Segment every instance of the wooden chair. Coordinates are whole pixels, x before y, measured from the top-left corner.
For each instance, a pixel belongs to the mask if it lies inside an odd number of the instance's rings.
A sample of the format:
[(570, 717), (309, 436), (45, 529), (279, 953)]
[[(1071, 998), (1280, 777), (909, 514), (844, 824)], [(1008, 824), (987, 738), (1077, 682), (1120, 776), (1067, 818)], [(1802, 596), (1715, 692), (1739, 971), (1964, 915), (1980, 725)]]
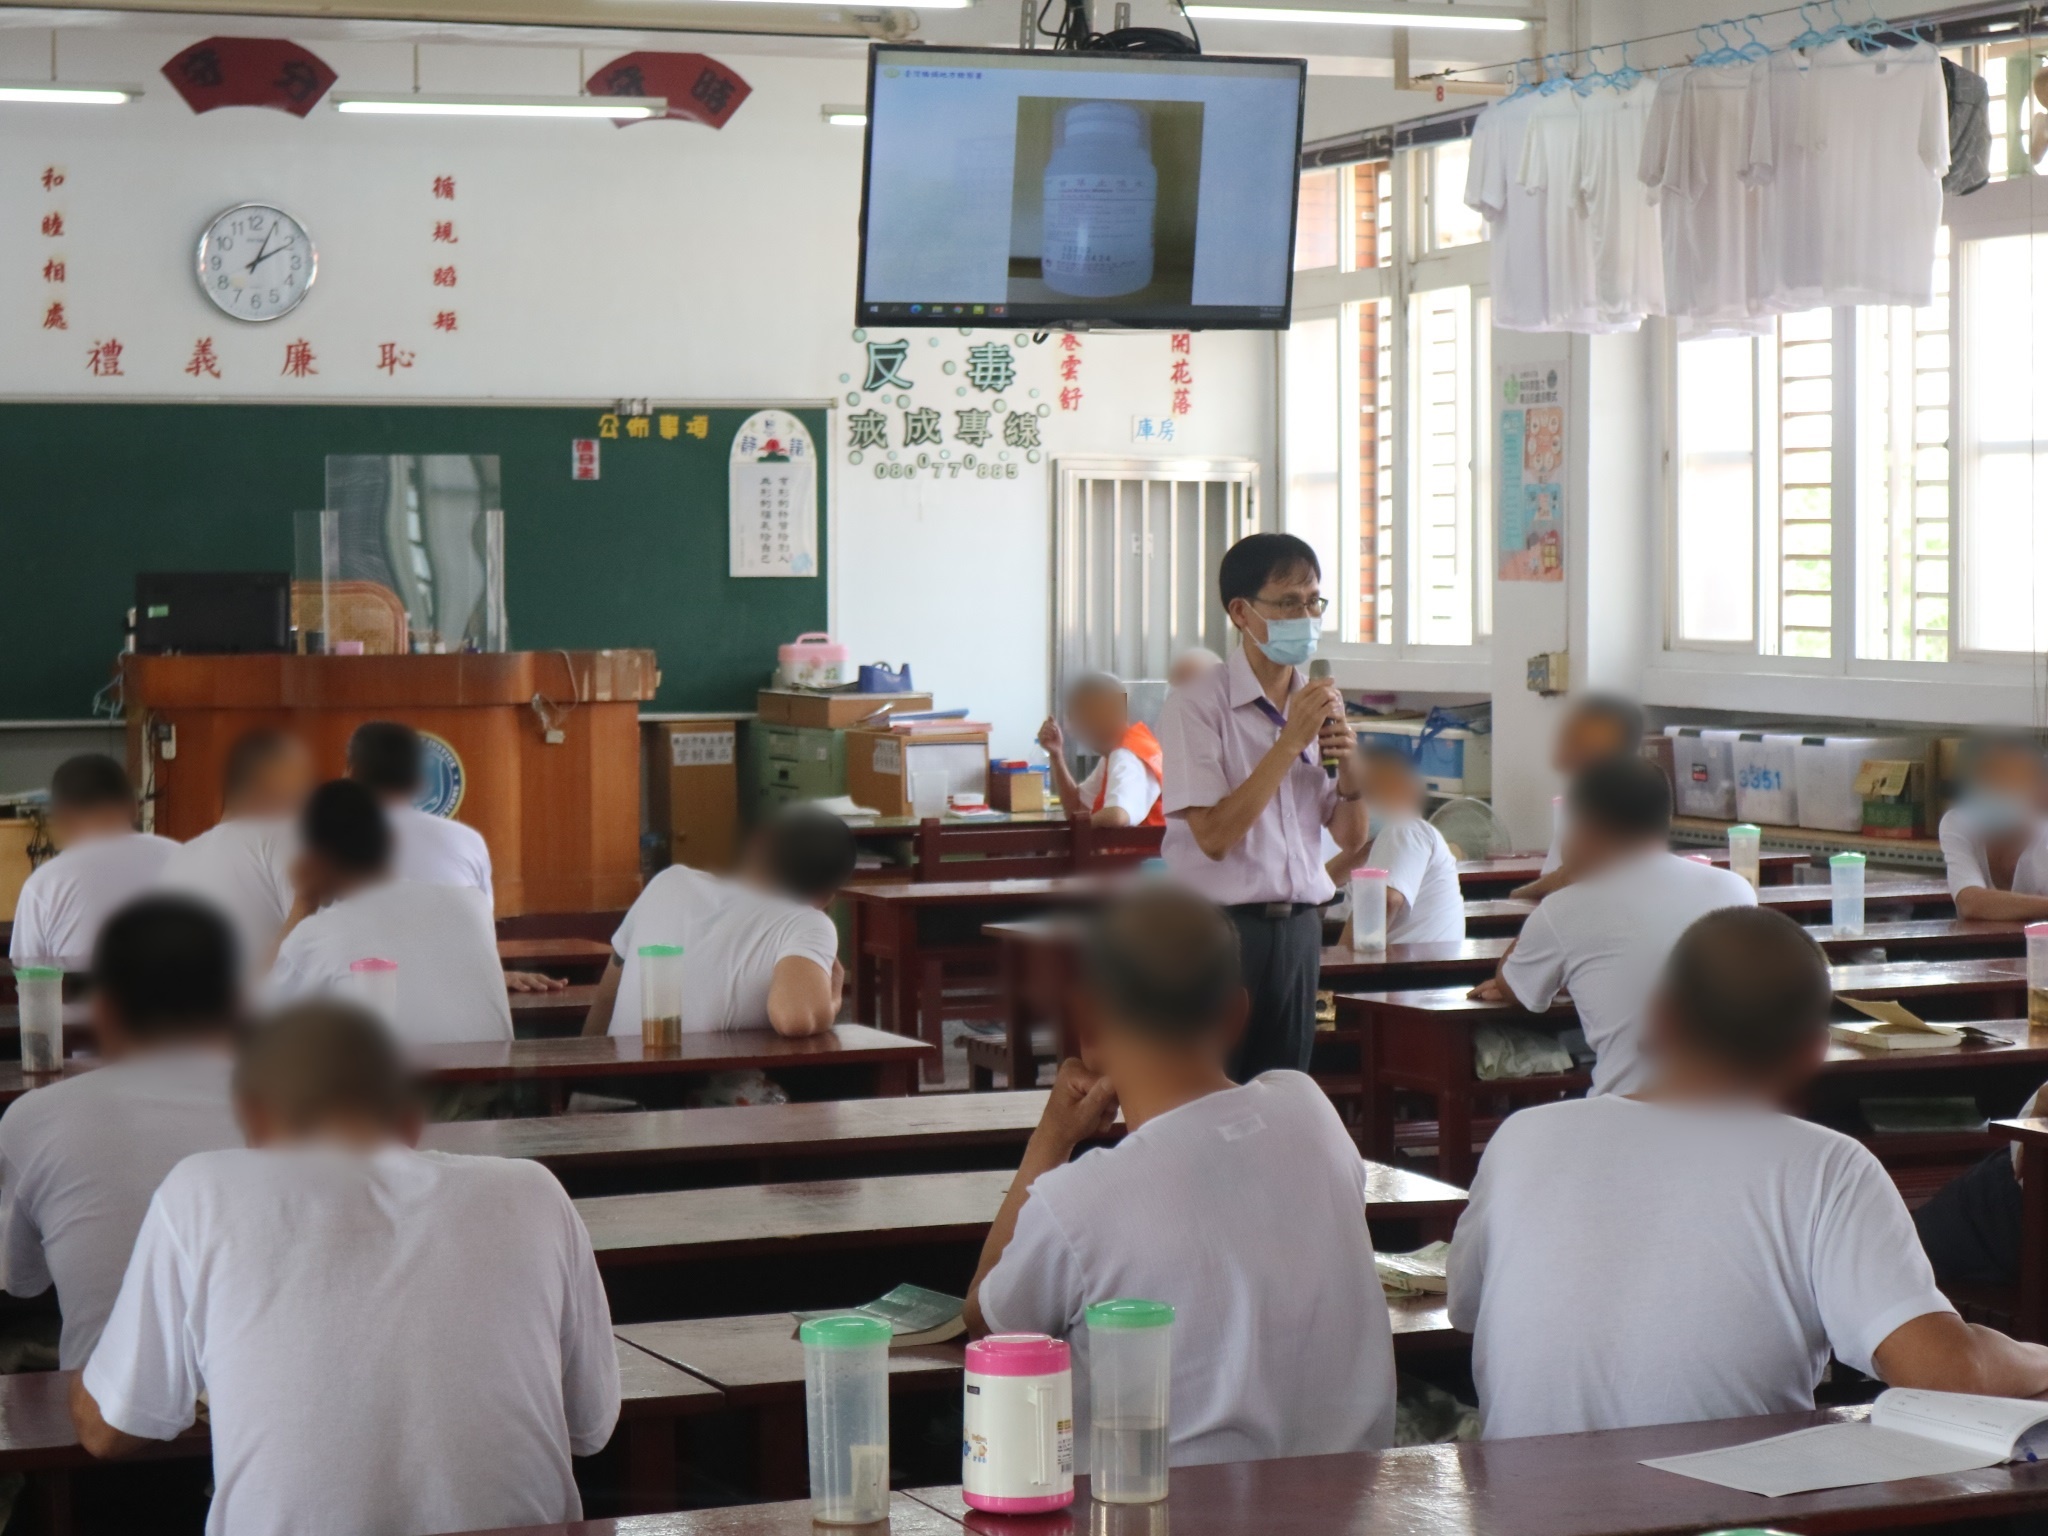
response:
[(916, 840), (918, 882), (1047, 878), (1063, 876), (1073, 871), (1073, 839), (1068, 825), (1057, 823), (1026, 825), (948, 825), (938, 818), (925, 818), (920, 822)]
[(1155, 826), (1096, 828), (1085, 818), (1076, 817), (1071, 823), (1073, 848), (1072, 872), (1076, 874), (1100, 873), (1137, 864), (1161, 854), (1164, 828)]
[(402, 655), (408, 652), (408, 614), (403, 602), (390, 588), (378, 582), (350, 580), (328, 583), (324, 600), (320, 582), (293, 582), (291, 592), (292, 622), (301, 634), (323, 632), (330, 654), (336, 641), (361, 641), (365, 655)]

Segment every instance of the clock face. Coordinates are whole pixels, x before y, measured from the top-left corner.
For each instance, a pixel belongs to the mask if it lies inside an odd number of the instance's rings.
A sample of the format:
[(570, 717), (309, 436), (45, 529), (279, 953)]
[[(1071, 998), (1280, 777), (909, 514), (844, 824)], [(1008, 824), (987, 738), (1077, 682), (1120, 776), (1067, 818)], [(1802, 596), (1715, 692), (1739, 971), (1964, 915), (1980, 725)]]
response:
[(291, 312), (303, 301), (315, 278), (318, 260), (311, 238), (298, 221), (274, 207), (254, 203), (235, 206), (217, 215), (198, 241), (197, 278), (204, 294), (225, 314), (244, 321), (269, 321)]

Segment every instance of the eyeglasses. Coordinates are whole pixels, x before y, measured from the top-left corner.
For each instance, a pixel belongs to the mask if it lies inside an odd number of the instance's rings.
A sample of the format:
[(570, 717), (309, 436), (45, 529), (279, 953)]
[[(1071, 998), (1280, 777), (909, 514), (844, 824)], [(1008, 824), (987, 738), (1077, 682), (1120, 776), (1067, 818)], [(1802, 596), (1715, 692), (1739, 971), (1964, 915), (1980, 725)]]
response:
[(1321, 618), (1327, 610), (1330, 600), (1319, 596), (1305, 602), (1297, 598), (1273, 599), (1255, 597), (1252, 601), (1255, 606), (1276, 610), (1279, 617), (1290, 619), (1305, 617)]

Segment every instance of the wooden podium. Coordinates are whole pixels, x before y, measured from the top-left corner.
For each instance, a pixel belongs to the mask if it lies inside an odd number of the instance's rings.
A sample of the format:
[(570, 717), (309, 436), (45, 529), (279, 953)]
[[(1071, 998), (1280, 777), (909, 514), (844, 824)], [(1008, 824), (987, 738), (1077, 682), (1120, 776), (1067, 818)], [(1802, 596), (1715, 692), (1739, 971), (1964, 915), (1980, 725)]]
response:
[[(659, 680), (653, 651), (635, 650), (384, 656), (124, 656), (121, 663), (131, 773), (147, 792), (155, 832), (185, 841), (218, 821), (225, 753), (242, 732), (261, 727), (289, 729), (308, 743), (323, 778), (344, 773), (346, 740), (358, 725), (376, 719), (400, 720), (427, 735), (437, 785), (453, 803), (453, 815), (482, 834), (492, 854), (497, 914), (606, 910), (627, 907), (641, 888), (639, 702), (653, 697)], [(561, 742), (548, 742), (536, 695), (560, 730)]]

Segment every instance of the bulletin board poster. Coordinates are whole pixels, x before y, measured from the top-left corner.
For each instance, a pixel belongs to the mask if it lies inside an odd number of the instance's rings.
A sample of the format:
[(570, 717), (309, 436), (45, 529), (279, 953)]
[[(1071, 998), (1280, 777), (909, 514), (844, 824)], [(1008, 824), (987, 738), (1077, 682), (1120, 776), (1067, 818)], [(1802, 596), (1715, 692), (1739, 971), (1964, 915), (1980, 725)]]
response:
[(729, 456), (730, 577), (805, 578), (818, 576), (818, 513), (816, 495), (816, 449), (807, 427), (787, 411), (763, 410), (748, 417), (735, 434)]
[(1498, 492), (1498, 580), (1505, 582), (1562, 582), (1565, 511), (1565, 370), (1562, 361), (1529, 365), (1505, 365), (1496, 369), (1499, 483)]

